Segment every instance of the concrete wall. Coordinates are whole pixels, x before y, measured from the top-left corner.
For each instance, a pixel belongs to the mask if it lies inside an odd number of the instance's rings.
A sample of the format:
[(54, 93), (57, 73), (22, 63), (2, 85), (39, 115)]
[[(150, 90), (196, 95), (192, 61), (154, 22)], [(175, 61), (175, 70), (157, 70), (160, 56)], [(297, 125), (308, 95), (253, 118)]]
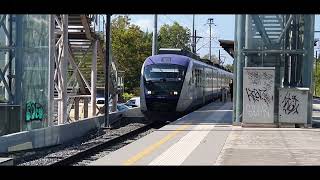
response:
[(130, 109), (125, 112), (124, 111), (123, 117), (131, 117), (135, 118), (135, 117), (139, 118), (144, 117), (144, 116), (141, 111), (140, 107), (138, 107)]
[[(95, 117), (87, 118), (72, 123), (54, 126), (29, 131), (25, 131), (6, 135), (0, 137), (0, 153), (4, 153), (14, 151), (24, 150), (28, 149), (39, 148), (56, 145), (62, 144), (67, 142), (73, 139), (81, 137), (85, 135), (89, 132), (98, 128), (103, 124), (105, 119), (103, 115)], [(115, 122), (123, 117), (130, 118), (143, 118), (143, 114), (141, 113), (140, 108), (132, 108), (122, 114), (118, 112), (114, 113), (110, 113), (110, 122), (111, 124)]]
[(271, 67), (245, 67), (243, 71), (243, 123), (274, 123), (274, 96), (275, 68)]
[(104, 121), (104, 116), (96, 116), (98, 117), (89, 118), (81, 120), (68, 124), (53, 126), (29, 131), (25, 131), (6, 135), (0, 137), (0, 153), (4, 153), (12, 151), (27, 150), (25, 149), (39, 148), (61, 144), (76, 138), (78, 138), (86, 134), (90, 131), (99, 128)]
[(279, 122), (282, 123), (300, 123), (307, 124), (307, 116), (308, 108), (307, 110), (309, 90), (308, 88), (280, 88), (279, 91)]

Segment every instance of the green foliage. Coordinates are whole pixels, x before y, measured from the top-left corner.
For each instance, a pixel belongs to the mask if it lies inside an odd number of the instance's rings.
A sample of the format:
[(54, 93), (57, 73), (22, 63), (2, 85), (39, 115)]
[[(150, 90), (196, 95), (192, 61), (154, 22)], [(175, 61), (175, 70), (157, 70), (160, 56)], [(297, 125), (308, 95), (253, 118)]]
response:
[(147, 32), (146, 33), (141, 30), (140, 27), (130, 23), (130, 19), (126, 16), (118, 16), (117, 18), (113, 19), (111, 29), (112, 49), (113, 59), (117, 62), (119, 70), (125, 72), (124, 82), (125, 92), (133, 92), (135, 87), (139, 87), (140, 79), (140, 74), (142, 65), (144, 61), (147, 57), (151, 55), (152, 45), (152, 34)]
[[(151, 56), (152, 46), (152, 33), (144, 32), (141, 30), (139, 26), (130, 23), (130, 18), (127, 16), (119, 16), (112, 20), (111, 31), (111, 41), (113, 60), (118, 64), (118, 70), (125, 72), (124, 77), (124, 87), (125, 92), (131, 93), (139, 97), (139, 85), (140, 81), (141, 69), (143, 63), (148, 56)], [(190, 50), (190, 30), (181, 26), (176, 22), (172, 26), (165, 24), (160, 29), (158, 40), (159, 38), (159, 47), (168, 48), (179, 48), (186, 49)]]
[[(211, 61), (215, 64), (219, 64), (219, 59), (216, 55), (212, 54), (211, 57)], [(201, 58), (206, 59), (210, 60), (209, 55), (210, 54), (207, 54), (205, 55)]]
[(316, 96), (320, 96), (320, 63), (319, 61), (320, 59), (317, 59), (316, 65), (314, 66), (313, 79), (315, 90), (314, 95)]
[(180, 25), (176, 22), (175, 21), (173, 25), (172, 25), (165, 24), (160, 28), (158, 40), (160, 49), (161, 48), (179, 48), (191, 51), (190, 46), (190, 36), (191, 34), (189, 29), (184, 27)]
[(134, 98), (134, 94), (125, 92), (125, 93), (122, 94), (122, 97), (124, 101), (125, 102), (132, 98), (133, 96)]
[(230, 71), (233, 72), (234, 68), (233, 64), (228, 64), (224, 66), (226, 67), (225, 68)]
[(0, 95), (0, 103), (3, 102), (7, 101), (6, 100), (4, 96), (2, 95)]

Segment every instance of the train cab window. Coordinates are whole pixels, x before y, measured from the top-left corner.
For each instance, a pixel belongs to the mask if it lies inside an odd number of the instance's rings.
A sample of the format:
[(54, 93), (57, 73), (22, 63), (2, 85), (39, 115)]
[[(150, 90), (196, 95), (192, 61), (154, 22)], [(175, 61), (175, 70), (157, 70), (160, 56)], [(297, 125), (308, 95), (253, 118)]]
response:
[(144, 74), (145, 78), (148, 82), (148, 80), (160, 79), (173, 80), (181, 81), (184, 79), (185, 75), (186, 68), (185, 67), (180, 65), (166, 64), (153, 64), (145, 67)]

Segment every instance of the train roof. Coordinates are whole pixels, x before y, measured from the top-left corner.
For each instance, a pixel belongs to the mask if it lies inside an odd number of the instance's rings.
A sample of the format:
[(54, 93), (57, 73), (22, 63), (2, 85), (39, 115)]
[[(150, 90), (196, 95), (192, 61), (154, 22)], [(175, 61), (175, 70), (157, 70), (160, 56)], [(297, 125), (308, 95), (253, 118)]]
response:
[(194, 60), (202, 62), (211, 66), (213, 66), (219, 69), (221, 69), (228, 72), (233, 73), (229, 71), (229, 70), (218, 64), (215, 64), (211, 61), (207, 59), (203, 59), (201, 58), (196, 54), (188, 50), (176, 48), (160, 48), (158, 52), (159, 55), (164, 54), (168, 55), (169, 54), (173, 54), (185, 56), (190, 58)]
[(176, 64), (184, 66), (188, 66), (190, 61), (191, 60), (187, 57), (182, 55), (172, 54), (158, 54), (160, 55), (156, 55), (148, 57), (145, 62), (145, 65), (155, 64), (159, 63), (163, 63)]
[(224, 71), (231, 73), (233, 73), (229, 71), (222, 66), (217, 64), (215, 64), (208, 60), (204, 59), (195, 59), (184, 55), (176, 54), (157, 54), (159, 55), (155, 55), (148, 57), (145, 61), (145, 66), (148, 65), (152, 64), (163, 63), (176, 64), (184, 66), (188, 66), (191, 59), (201, 64), (208, 66), (212, 66)]

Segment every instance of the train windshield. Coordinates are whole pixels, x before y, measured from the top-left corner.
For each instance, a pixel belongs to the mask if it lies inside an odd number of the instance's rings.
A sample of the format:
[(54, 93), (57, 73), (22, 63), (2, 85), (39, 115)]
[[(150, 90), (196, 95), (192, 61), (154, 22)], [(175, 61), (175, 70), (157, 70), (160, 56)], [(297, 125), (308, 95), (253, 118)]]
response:
[(145, 80), (148, 81), (156, 80), (175, 81), (182, 81), (184, 77), (186, 68), (184, 66), (171, 64), (153, 64), (145, 67), (144, 74)]
[(179, 94), (180, 94), (181, 89), (186, 71), (186, 67), (180, 65), (168, 64), (153, 64), (145, 67), (144, 74), (145, 85), (148, 95), (171, 95), (175, 96)]

